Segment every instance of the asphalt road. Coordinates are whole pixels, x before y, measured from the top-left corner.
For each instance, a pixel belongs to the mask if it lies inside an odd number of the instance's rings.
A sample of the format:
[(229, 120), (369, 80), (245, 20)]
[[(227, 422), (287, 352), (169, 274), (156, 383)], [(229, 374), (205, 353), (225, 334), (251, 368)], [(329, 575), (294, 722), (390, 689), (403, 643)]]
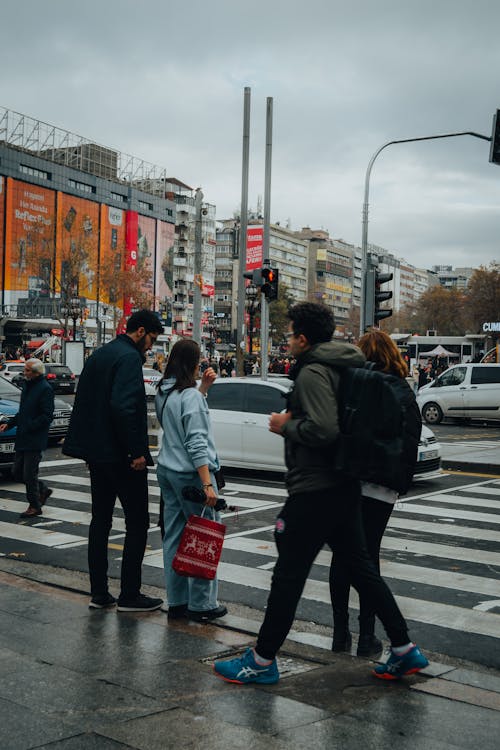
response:
[[(412, 637), (429, 650), (500, 668), (500, 653), (497, 646), (500, 630), (500, 478), (447, 474), (435, 481), (419, 482), (396, 507), (383, 543), (383, 573), (400, 602), (410, 624)], [(83, 463), (68, 463), (57, 447), (46, 451), (43, 473), (55, 491), (42, 517), (20, 522), (18, 515), (25, 506), (24, 486), (3, 481), (0, 485), (0, 554), (32, 562), (81, 571), (87, 571), (87, 538), (90, 515), (89, 479)], [(228, 485), (224, 493), (227, 501), (240, 509), (225, 515), (226, 539), (220, 569), (220, 599), (234, 608), (249, 607), (262, 612), (265, 607), (275, 555), (273, 535), (274, 522), (286, 493), (281, 479), (276, 475), (228, 471)], [(311, 571), (296, 617), (329, 632), (331, 617), (328, 588), (329, 550), (321, 552)], [(153, 473), (150, 478), (151, 526), (143, 570), (143, 579), (146, 584), (163, 587), (163, 567), (160, 535), (157, 525), (159, 492)], [(109, 548), (110, 576), (119, 578), (124, 532), (123, 514), (117, 506)], [(356, 600), (352, 599), (352, 623), (356, 631)]]

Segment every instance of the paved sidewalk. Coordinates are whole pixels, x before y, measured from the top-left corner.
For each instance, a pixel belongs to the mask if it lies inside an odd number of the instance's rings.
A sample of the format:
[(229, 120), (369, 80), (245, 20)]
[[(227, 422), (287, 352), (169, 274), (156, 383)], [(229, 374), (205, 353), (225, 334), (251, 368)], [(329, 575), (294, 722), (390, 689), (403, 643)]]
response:
[(297, 632), (286, 644), (279, 658), (283, 677), (275, 687), (233, 686), (215, 677), (210, 666), (214, 658), (240, 651), (253, 640), (254, 623), (227, 617), (216, 626), (182, 622), (168, 623), (165, 613), (138, 614), (88, 610), (88, 596), (73, 590), (81, 586), (82, 577), (65, 570), (49, 576), (57, 585), (42, 583), (44, 572), (39, 566), (20, 565), (17, 575), (14, 561), (3, 559), (0, 571), (0, 743), (2, 750), (50, 749), (55, 750), (182, 749), (227, 750), (302, 750), (306, 746), (336, 750), (368, 750), (389, 747), (436, 750), (479, 747), (483, 750), (497, 750), (500, 721), (500, 673), (440, 662), (436, 654), (427, 675), (412, 676), (397, 683), (381, 683), (370, 675), (371, 662), (310, 645), (313, 639)]
[(442, 456), (442, 464), (444, 469), (494, 474), (500, 475), (500, 443), (493, 441), (461, 441), (459, 442), (441, 442)]

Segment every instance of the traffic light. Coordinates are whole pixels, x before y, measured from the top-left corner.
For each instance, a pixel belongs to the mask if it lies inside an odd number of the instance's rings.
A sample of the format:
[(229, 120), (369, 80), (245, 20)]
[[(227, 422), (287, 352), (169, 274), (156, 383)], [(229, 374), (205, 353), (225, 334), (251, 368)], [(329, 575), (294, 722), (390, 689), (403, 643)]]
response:
[(500, 110), (497, 110), (495, 115), (493, 117), (493, 124), (492, 131), (490, 152), (489, 159), (490, 163), (500, 164)]
[(393, 312), (391, 308), (381, 308), (380, 304), (385, 301), (392, 299), (393, 295), (392, 291), (380, 289), (381, 285), (393, 280), (393, 273), (383, 273), (375, 270), (375, 283), (374, 306), (374, 319), (375, 325), (380, 320), (390, 317)]
[(264, 283), (262, 274), (263, 270), (262, 268), (258, 268), (251, 271), (246, 272), (243, 274), (244, 278), (250, 280), (254, 285), (260, 289)]
[(269, 302), (278, 298), (279, 277), (279, 273), (278, 269), (267, 267), (261, 269), (263, 282), (261, 288), (262, 292), (266, 297)]

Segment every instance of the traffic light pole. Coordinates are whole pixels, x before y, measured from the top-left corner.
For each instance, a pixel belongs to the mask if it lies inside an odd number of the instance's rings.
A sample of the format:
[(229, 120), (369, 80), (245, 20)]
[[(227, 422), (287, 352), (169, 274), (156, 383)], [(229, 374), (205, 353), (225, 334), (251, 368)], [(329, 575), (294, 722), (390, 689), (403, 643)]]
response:
[(431, 140), (464, 136), (470, 136), (482, 139), (490, 142), (493, 138), (471, 131), (451, 133), (429, 136), (395, 140), (388, 142), (383, 145), (375, 152), (370, 161), (367, 168), (365, 179), (364, 199), (362, 217), (362, 267), (360, 311), (360, 335), (364, 334), (366, 327), (370, 324), (367, 318), (367, 275), (368, 269), (367, 265), (368, 247), (368, 224), (369, 202), (369, 187), (371, 171), (375, 161), (379, 154), (386, 148), (391, 145), (396, 144)]
[[(263, 237), (263, 266), (270, 266), (269, 243), (270, 245), (270, 220), (271, 186), (272, 144), (273, 104), (272, 96), (267, 98), (266, 119), (266, 141), (265, 174)], [(267, 380), (268, 376), (268, 357), (269, 335), (269, 305), (266, 297), (263, 293), (261, 296), (261, 376), (263, 380)]]
[(250, 87), (244, 87), (244, 96), (243, 133), (242, 158), (242, 179), (239, 236), (237, 304), (236, 317), (236, 369), (239, 376), (245, 374), (243, 369), (245, 346), (245, 282), (247, 238), (248, 210), (249, 156), (250, 130), (250, 113), (251, 91)]

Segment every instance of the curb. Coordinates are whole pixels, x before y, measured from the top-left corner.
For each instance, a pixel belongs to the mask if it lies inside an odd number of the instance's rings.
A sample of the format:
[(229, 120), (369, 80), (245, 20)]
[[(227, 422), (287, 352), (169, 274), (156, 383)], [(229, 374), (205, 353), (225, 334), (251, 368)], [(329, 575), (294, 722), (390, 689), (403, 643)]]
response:
[(500, 465), (497, 463), (491, 463), (471, 462), (456, 460), (449, 460), (447, 459), (442, 461), (442, 468), (444, 471), (448, 470), (478, 473), (485, 473), (500, 477)]

